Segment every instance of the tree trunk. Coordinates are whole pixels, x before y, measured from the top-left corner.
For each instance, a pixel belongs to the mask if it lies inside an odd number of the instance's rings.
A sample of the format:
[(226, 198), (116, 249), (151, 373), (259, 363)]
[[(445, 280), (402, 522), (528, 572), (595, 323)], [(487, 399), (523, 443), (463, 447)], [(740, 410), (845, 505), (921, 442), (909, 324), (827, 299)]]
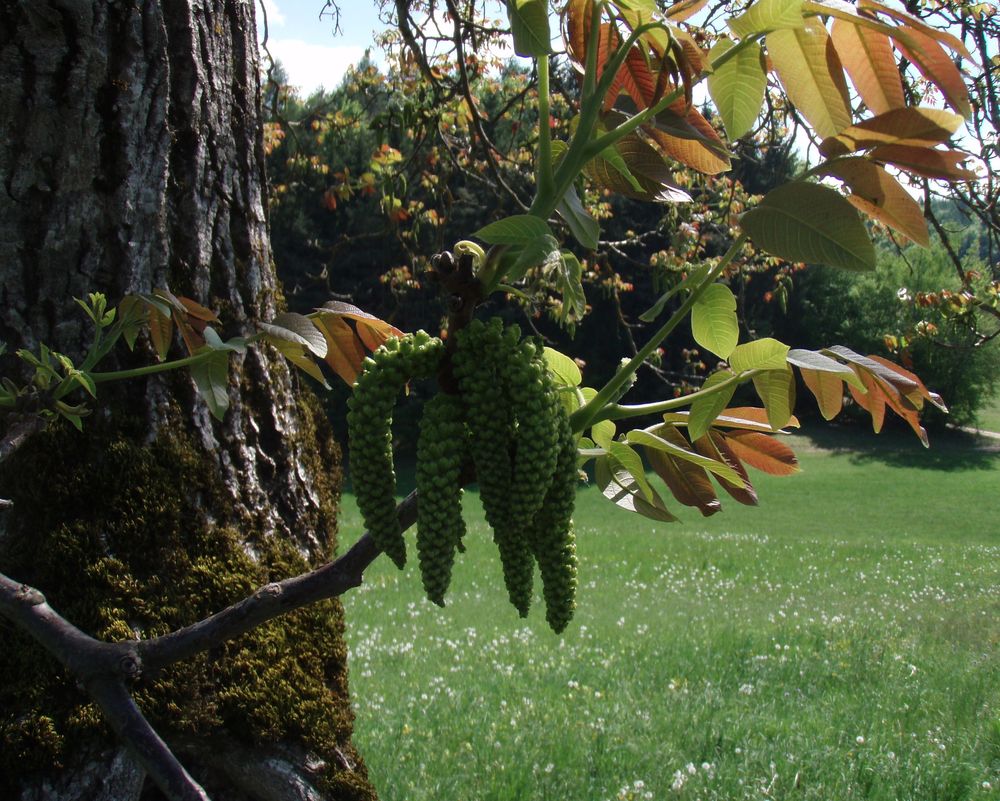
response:
[[(243, 0), (5, 0), (0, 9), (0, 337), (12, 348), (46, 346), (79, 358), (91, 333), (71, 298), (99, 290), (109, 298), (166, 287), (218, 311), (228, 334), (250, 333), (256, 320), (272, 318), (282, 302), (269, 252), (253, 2)], [(0, 496), (14, 501), (0, 528), (0, 570), (45, 592), (52, 606), (89, 633), (108, 639), (151, 636), (192, 622), (240, 598), (259, 584), (329, 558), (334, 551), (340, 455), (315, 401), (299, 390), (283, 359), (270, 349), (253, 348), (231, 363), (229, 412), (221, 424), (212, 419), (187, 374), (104, 389), (81, 434), (57, 424), (22, 448), (0, 471)], [(133, 689), (143, 711), (215, 798), (310, 799), (374, 797), (361, 762), (353, 750), (340, 605), (331, 602), (292, 616), (160, 674), (141, 676)], [(95, 708), (51, 658), (5, 627), (0, 633), (0, 797), (42, 799), (134, 799), (144, 790), (141, 770), (105, 729)], [(141, 341), (137, 353), (116, 355), (126, 365), (149, 362), (152, 351)], [(2, 373), (16, 369), (9, 355)]]

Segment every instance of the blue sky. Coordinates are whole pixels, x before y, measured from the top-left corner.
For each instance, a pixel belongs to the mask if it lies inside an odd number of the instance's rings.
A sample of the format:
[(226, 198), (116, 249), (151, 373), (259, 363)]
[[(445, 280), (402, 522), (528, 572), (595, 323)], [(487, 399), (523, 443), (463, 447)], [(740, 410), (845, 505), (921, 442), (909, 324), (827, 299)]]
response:
[[(337, 87), (346, 69), (360, 60), (367, 48), (373, 48), (373, 55), (378, 59), (381, 55), (373, 45), (374, 35), (385, 28), (379, 21), (377, 3), (372, 0), (340, 0), (340, 34), (335, 34), (335, 22), (330, 16), (319, 17), (324, 5), (323, 0), (261, 0), (267, 12), (268, 28), (268, 48), (273, 57), (284, 65), (291, 81), (305, 96), (321, 86), (331, 89)], [(263, 16), (258, 8), (259, 37), (263, 35)]]

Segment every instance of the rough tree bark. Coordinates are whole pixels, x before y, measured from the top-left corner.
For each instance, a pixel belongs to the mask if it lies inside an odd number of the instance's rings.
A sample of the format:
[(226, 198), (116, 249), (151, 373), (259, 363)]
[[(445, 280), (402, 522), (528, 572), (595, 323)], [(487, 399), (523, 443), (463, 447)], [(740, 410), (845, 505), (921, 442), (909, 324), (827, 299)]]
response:
[[(111, 297), (163, 287), (217, 309), (231, 335), (250, 330), (255, 320), (272, 318), (282, 302), (270, 257), (259, 111), (259, 77), (252, 0), (5, 0), (0, 7), (0, 335), (12, 348), (46, 345), (72, 356), (82, 354), (89, 332), (71, 300), (99, 290)], [(0, 570), (43, 591), (53, 606), (87, 632), (109, 639), (141, 638), (193, 622), (272, 580), (329, 557), (334, 548), (340, 455), (315, 404), (297, 388), (283, 360), (274, 352), (254, 347), (232, 364), (229, 411), (223, 423), (214, 422), (186, 374), (102, 391), (99, 411), (85, 421), (85, 435), (59, 426), (26, 444), (0, 471), (0, 496), (14, 501), (0, 522)], [(216, 798), (309, 799), (374, 797), (353, 747), (340, 606), (328, 601), (169, 670), (139, 677), (133, 692), (147, 716)], [(6, 627), (0, 630), (0, 797), (29, 799), (134, 799), (150, 793), (134, 760), (107, 732), (89, 700), (40, 649)], [(141, 347), (127, 365), (151, 358)]]

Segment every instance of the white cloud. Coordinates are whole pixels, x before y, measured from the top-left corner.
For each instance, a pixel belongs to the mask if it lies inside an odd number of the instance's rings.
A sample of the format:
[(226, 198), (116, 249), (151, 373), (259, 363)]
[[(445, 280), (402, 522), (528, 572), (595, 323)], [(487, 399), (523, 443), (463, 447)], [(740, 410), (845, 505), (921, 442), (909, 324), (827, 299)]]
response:
[(332, 46), (312, 44), (298, 39), (271, 39), (268, 44), (268, 48), (274, 59), (281, 62), (288, 76), (289, 83), (299, 88), (301, 95), (307, 96), (322, 86), (328, 89), (335, 89), (340, 83), (348, 68), (358, 63), (364, 55), (365, 47), (352, 45)]

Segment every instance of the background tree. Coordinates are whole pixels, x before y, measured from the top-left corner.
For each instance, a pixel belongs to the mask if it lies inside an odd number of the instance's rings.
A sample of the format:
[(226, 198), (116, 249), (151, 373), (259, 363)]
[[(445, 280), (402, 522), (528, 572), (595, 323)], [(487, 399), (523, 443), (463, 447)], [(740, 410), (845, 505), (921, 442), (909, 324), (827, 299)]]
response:
[[(502, 47), (495, 34), (501, 27), (474, 2), (449, 5), (449, 24), (428, 25), (434, 4), (387, 6), (389, 70), (383, 73), (367, 62), (336, 91), (304, 101), (286, 95), (273, 125), (290, 135), (271, 154), (272, 173), (281, 177), (274, 216), (277, 263), (294, 287), (351, 294), (363, 306), (398, 319), (402, 326), (434, 328), (444, 313), (434, 293), (420, 284), (428, 252), (402, 243), (431, 232), (445, 243), (524, 204), (537, 128), (532, 113), (536, 76), (526, 70), (501, 70), (496, 60), (469, 53), (473, 43)], [(586, 362), (600, 380), (611, 374), (622, 352), (635, 352), (636, 319), (654, 295), (700, 257), (722, 254), (728, 245), (730, 224), (757, 197), (791, 178), (804, 162), (820, 159), (819, 142), (799, 109), (788, 100), (777, 73), (770, 73), (764, 111), (751, 130), (733, 144), (732, 170), (717, 176), (699, 176), (694, 170), (674, 174), (694, 201), (663, 207), (615, 195), (591, 182), (583, 202), (604, 227), (599, 248), (582, 259), (589, 311), (570, 342), (556, 323), (559, 299), (520, 305), (531, 323), (553, 343)], [(998, 18), (992, 4), (913, 3), (906, 9), (917, 18), (955, 32), (977, 56), (955, 62), (968, 75), (973, 116), (961, 142), (987, 176), (982, 183), (945, 183), (919, 175), (911, 190), (924, 192), (923, 212), (946, 270), (932, 270), (920, 278), (921, 305), (904, 306), (886, 295), (885, 314), (855, 318), (841, 330), (865, 330), (861, 339), (872, 351), (899, 358), (933, 382), (939, 374), (955, 390), (954, 423), (967, 423), (992, 394), (989, 378), (996, 355), (988, 345), (996, 334), (995, 227), (983, 189), (995, 181), (995, 129), (988, 115), (997, 57), (990, 47)], [(817, 316), (786, 315), (794, 288), (806, 289), (813, 277), (805, 268), (763, 254), (742, 264), (733, 279), (746, 331), (799, 331)], [(708, 366), (694, 342), (675, 340), (677, 346), (650, 359), (649, 370), (680, 393), (701, 384)], [(579, 90), (571, 69), (557, 58), (552, 78), (554, 136), (566, 136)], [(926, 77), (927, 53), (901, 62), (900, 88), (912, 103), (938, 103), (942, 90)], [(726, 20), (749, 6), (745, 1), (702, 5), (696, 18), (703, 44), (724, 32)], [(887, 264), (892, 250), (913, 264), (925, 257), (901, 253), (907, 238), (882, 227)], [(428, 193), (427, 160), (413, 149), (418, 143), (432, 158), (437, 188)], [(834, 297), (825, 284), (810, 293), (809, 306)], [(476, 201), (476, 190), (486, 182), (493, 184), (488, 205)], [(945, 365), (960, 362), (969, 369), (960, 383)], [(904, 277), (899, 270), (886, 268), (884, 287)], [(946, 214), (936, 198), (949, 198), (960, 214)], [(389, 162), (377, 150), (387, 141), (397, 155)], [(401, 245), (380, 260), (380, 247), (397, 239)], [(809, 342), (825, 341), (826, 329), (809, 330)], [(969, 261), (968, 239), (976, 239), (979, 256)], [(524, 319), (514, 303), (506, 313), (509, 319)], [(421, 216), (430, 207), (435, 213), (433, 227)], [(834, 280), (849, 286), (856, 280), (843, 274)], [(386, 98), (406, 96), (390, 109)]]

